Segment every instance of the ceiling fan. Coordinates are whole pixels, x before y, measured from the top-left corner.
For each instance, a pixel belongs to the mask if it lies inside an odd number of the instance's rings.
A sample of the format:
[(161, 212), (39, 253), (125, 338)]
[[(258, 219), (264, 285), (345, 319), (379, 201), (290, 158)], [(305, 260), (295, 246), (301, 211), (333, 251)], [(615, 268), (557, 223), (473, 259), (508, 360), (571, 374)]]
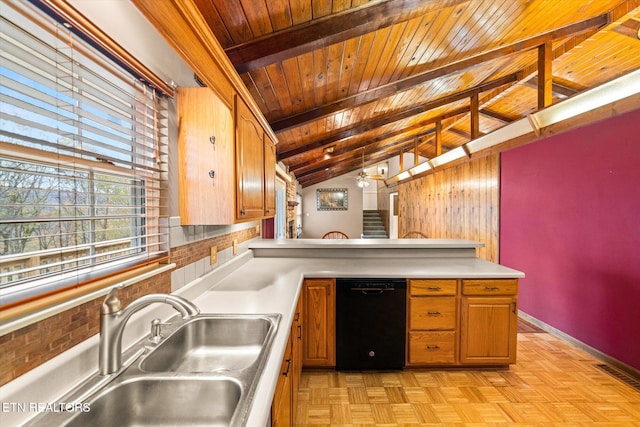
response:
[(385, 178), (384, 174), (386, 169), (384, 167), (379, 170), (381, 173), (373, 175), (368, 174), (365, 169), (364, 156), (364, 146), (362, 152), (362, 170), (357, 174), (355, 178), (357, 182), (358, 187), (363, 188), (369, 186), (369, 179), (376, 180), (384, 180)]

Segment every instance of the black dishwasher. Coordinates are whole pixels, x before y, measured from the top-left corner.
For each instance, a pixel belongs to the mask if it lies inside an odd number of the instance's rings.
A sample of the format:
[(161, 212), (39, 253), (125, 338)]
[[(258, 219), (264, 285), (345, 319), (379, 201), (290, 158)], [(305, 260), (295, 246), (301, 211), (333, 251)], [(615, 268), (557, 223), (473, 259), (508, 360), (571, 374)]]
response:
[(368, 279), (338, 278), (336, 282), (336, 370), (391, 370), (403, 368), (405, 359), (406, 310), (406, 280), (402, 279), (366, 278)]

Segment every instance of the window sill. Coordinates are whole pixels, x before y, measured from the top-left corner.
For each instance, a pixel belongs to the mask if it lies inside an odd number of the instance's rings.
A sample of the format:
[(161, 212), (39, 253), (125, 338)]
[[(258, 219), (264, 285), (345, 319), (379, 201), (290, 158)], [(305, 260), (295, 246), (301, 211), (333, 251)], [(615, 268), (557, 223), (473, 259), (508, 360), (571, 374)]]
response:
[(173, 270), (177, 264), (170, 264), (152, 264), (104, 279), (98, 280), (80, 288), (72, 289), (44, 298), (23, 304), (4, 310), (0, 314), (0, 336), (4, 335), (85, 303), (106, 295), (113, 286), (121, 286), (126, 287), (164, 272)]

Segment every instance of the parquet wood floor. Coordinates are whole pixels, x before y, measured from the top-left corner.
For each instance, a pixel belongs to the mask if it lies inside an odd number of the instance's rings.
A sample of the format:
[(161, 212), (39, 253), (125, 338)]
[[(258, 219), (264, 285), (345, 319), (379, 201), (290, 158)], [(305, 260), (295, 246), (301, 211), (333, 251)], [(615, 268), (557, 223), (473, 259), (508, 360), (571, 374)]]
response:
[(295, 426), (512, 426), (640, 426), (640, 391), (598, 369), (595, 365), (601, 362), (586, 353), (547, 333), (518, 333), (518, 362), (509, 368), (489, 369), (453, 369), (413, 370), (386, 372), (358, 372), (304, 371), (301, 380)]

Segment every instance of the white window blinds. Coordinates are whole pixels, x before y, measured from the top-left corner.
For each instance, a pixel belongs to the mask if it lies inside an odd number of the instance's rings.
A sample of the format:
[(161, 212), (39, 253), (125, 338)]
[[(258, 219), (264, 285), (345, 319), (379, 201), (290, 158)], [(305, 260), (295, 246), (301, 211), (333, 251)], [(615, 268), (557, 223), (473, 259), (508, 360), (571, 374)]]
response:
[(167, 158), (167, 135), (166, 100), (60, 25), (25, 2), (10, 2), (1, 8), (0, 56), (0, 305), (80, 283), (128, 267), (156, 260), (166, 255), (168, 250), (163, 192)]

